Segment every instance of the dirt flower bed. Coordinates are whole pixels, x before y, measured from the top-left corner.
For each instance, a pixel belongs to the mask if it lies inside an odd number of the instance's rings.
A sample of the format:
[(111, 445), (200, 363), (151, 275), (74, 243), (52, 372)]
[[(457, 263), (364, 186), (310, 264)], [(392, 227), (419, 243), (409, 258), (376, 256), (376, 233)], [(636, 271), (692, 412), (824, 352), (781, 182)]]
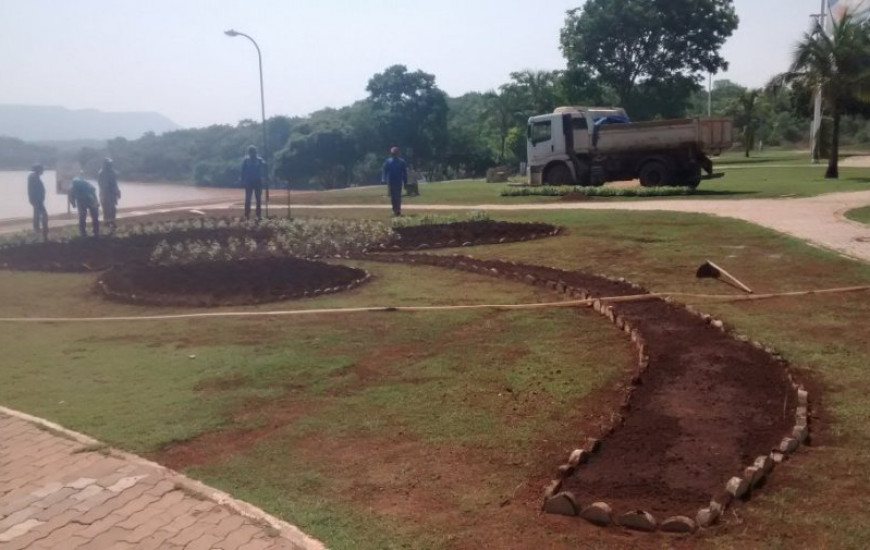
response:
[(34, 233), (24, 233), (0, 239), (0, 266), (9, 269), (72, 272), (102, 271), (113, 266), (139, 262), (166, 264), (289, 256), (311, 258), (343, 256), (353, 252), (359, 252), (388, 240), (394, 235), (389, 227), (379, 222), (322, 219), (300, 220), (274, 218), (257, 222), (234, 218), (198, 218), (121, 226), (115, 235), (83, 238), (74, 237), (68, 232), (60, 232), (48, 243), (37, 242)]
[(289, 257), (242, 260), (226, 262), (207, 262), (169, 266), (137, 265), (119, 266), (106, 271), (97, 282), (97, 289), (109, 299), (131, 303), (164, 306), (212, 307), (264, 303), (334, 292), (351, 288), (367, 280), (369, 274), (360, 269)]
[(63, 272), (97, 272), (128, 263), (144, 263), (148, 261), (155, 247), (163, 240), (172, 245), (185, 241), (198, 239), (225, 242), (232, 238), (240, 239), (251, 238), (262, 242), (272, 235), (271, 229), (263, 228), (225, 227), (219, 228), (195, 229), (162, 233), (135, 234), (127, 236), (110, 236), (75, 238), (65, 241), (34, 242), (0, 248), (0, 267), (15, 270)]
[[(780, 446), (784, 436), (792, 433), (796, 411), (800, 406), (784, 362), (744, 338), (737, 338), (689, 309), (658, 297), (626, 302), (598, 300), (596, 307), (608, 309), (617, 327), (631, 326), (632, 337), (642, 349), (644, 367), (623, 383), (623, 398), (609, 413), (610, 420), (593, 425), (565, 427), (576, 432), (579, 447), (587, 436), (601, 441), (599, 452), (583, 455), (589, 461), (564, 477), (559, 490), (571, 492), (576, 498), (571, 515), (593, 502), (606, 502), (611, 506), (615, 516), (642, 509), (660, 520), (670, 516), (686, 515), (695, 518), (695, 511), (723, 494), (726, 481), (743, 474), (746, 467)], [(493, 260), (479, 260), (465, 256), (443, 256), (381, 253), (372, 258), (380, 261), (441, 266), (522, 281), (582, 298), (622, 297), (647, 294), (645, 290), (627, 282), (579, 272)]]
[(398, 237), (389, 242), (384, 248), (407, 250), (426, 248), (435, 248), (511, 242), (533, 239), (552, 235), (557, 229), (554, 225), (542, 223), (520, 223), (487, 220), (483, 221), (460, 221), (455, 223), (416, 225), (393, 228)]
[[(224, 247), (212, 256), (219, 261), (199, 261), (212, 255), (213, 239), (187, 239), (174, 244), (162, 239), (152, 251), (150, 265), (139, 264), (118, 266), (105, 273), (96, 284), (101, 293), (111, 299), (139, 304), (208, 307), (260, 303), (309, 296), (346, 289), (365, 281), (368, 275), (359, 270), (283, 256), (280, 250), (248, 235), (241, 239), (238, 234), (227, 234), (222, 243), (234, 249), (230, 253)], [(557, 229), (549, 224), (520, 224), (488, 221), (429, 224), (399, 228), (402, 246), (417, 246), (427, 243), (444, 246), (459, 239), (468, 244), (478, 244), (537, 238), (555, 233)]]

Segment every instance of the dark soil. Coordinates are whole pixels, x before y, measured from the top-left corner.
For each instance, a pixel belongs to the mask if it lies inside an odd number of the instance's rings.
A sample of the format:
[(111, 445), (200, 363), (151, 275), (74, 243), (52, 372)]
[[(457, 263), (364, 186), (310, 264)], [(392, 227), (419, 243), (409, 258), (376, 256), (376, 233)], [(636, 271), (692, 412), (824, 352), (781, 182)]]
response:
[(171, 244), (187, 240), (217, 240), (225, 244), (230, 237), (245, 238), (253, 238), (258, 241), (268, 239), (270, 231), (266, 229), (247, 230), (236, 228), (217, 228), (215, 229), (202, 229), (164, 233), (135, 235), (123, 238), (109, 236), (78, 238), (65, 242), (51, 242), (30, 244), (0, 248), (0, 267), (15, 270), (64, 272), (89, 272), (102, 271), (111, 267), (129, 263), (143, 263), (148, 261), (155, 246), (164, 239)]
[(732, 476), (737, 476), (760, 455), (767, 455), (792, 428), (796, 403), (783, 365), (750, 344), (738, 341), (709, 325), (680, 306), (655, 300), (618, 304), (615, 309), (644, 335), (651, 362), (633, 392), (624, 422), (605, 442), (602, 452), (566, 482), (565, 489), (572, 491), (586, 504), (599, 500), (609, 502), (616, 510), (645, 509), (661, 519), (676, 514), (691, 515), (724, 489), (725, 482)]
[[(79, 238), (64, 242), (38, 243), (0, 248), (0, 268), (16, 270), (63, 272), (95, 272), (132, 262), (143, 263), (148, 261), (155, 246), (164, 239), (171, 244), (187, 240), (216, 240), (225, 244), (230, 237), (243, 238), (253, 238), (259, 242), (271, 236), (269, 229), (216, 228), (138, 235), (122, 238), (110, 236)], [(406, 227), (395, 229), (400, 237), (391, 243), (385, 243), (384, 247), (406, 250), (459, 246), (470, 244), (489, 244), (528, 240), (552, 235), (558, 229), (551, 224), (481, 221)]]
[(395, 249), (410, 250), (425, 248), (435, 248), (461, 246), (471, 244), (490, 244), (519, 241), (545, 237), (553, 234), (557, 231), (557, 227), (543, 223), (523, 223), (492, 221), (469, 221), (444, 224), (438, 224), (402, 227), (393, 229), (400, 237), (391, 243)]
[[(758, 348), (727, 335), (679, 305), (653, 298), (641, 301), (613, 303), (614, 311), (628, 321), (644, 337), (651, 363), (641, 376), (625, 383), (625, 395), (630, 397), (622, 411), (624, 420), (612, 431), (595, 426), (565, 426), (570, 430), (604, 439), (602, 450), (563, 484), (563, 490), (572, 491), (582, 506), (597, 501), (607, 502), (619, 513), (637, 509), (647, 510), (661, 520), (671, 515), (692, 515), (723, 490), (728, 479), (738, 475), (760, 455), (767, 455), (791, 429), (796, 404), (784, 364)], [(561, 283), (600, 298), (647, 293), (629, 284), (581, 272), (460, 257), (407, 254), (380, 254), (374, 259), (392, 262), (402, 261), (472, 270), (554, 287)], [(555, 466), (566, 461), (567, 456), (550, 457)]]
[[(570, 430), (585, 434), (605, 437), (602, 451), (564, 482), (564, 489), (572, 491), (582, 505), (605, 500), (618, 512), (645, 508), (660, 519), (675, 514), (693, 515), (759, 455), (767, 454), (790, 429), (794, 408), (785, 365), (751, 344), (737, 340), (708, 324), (682, 307), (656, 298), (642, 301), (614, 303), (615, 311), (640, 331), (651, 361), (643, 374), (624, 384), (626, 403), (616, 429), (599, 434), (600, 426), (565, 426)], [(227, 240), (235, 231), (224, 229), (132, 237), (128, 239), (81, 239), (66, 243), (51, 243), (0, 249), (0, 264), (8, 268), (71, 271), (109, 269), (101, 278), (97, 286), (112, 299), (155, 305), (192, 306), (219, 306), (267, 302), (337, 290), (362, 282), (367, 275), (362, 270), (291, 258), (274, 258), (165, 267), (144, 265), (154, 245), (164, 238), (171, 241), (194, 238)], [(464, 257), (381, 253), (368, 256), (371, 260), (420, 263), (481, 272), (552, 287), (560, 284), (585, 291), (597, 297), (646, 293), (632, 285), (586, 273)], [(546, 224), (523, 224), (486, 221), (398, 228), (400, 239), (390, 244), (406, 249), (515, 241), (552, 235), (557, 228)], [(558, 466), (567, 456), (544, 457)], [(236, 236), (252, 236), (250, 232), (238, 231)]]
[(228, 262), (208, 262), (169, 266), (155, 266), (136, 264), (115, 267), (105, 272), (97, 282), (97, 287), (106, 297), (118, 301), (148, 305), (209, 307), (263, 303), (339, 291), (361, 283), (367, 278), (367, 273), (361, 269), (287, 257), (243, 260)]

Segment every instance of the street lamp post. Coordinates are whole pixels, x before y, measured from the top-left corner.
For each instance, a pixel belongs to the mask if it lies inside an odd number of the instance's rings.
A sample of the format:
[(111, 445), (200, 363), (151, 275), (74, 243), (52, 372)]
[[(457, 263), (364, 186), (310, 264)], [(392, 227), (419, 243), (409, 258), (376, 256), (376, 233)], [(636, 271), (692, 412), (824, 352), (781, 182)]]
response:
[[(241, 36), (250, 40), (255, 47), (258, 55), (259, 73), (261, 104), (262, 129), (263, 135), (263, 155), (264, 159), (268, 159), (268, 154), (267, 135), (265, 109), (264, 94), (262, 59), (261, 51), (255, 40), (247, 34), (232, 29), (225, 31), (226, 35), (232, 37)], [(269, 204), (270, 200), (268, 178), (268, 170), (265, 179), (266, 207), (266, 216), (268, 219), (269, 211)], [(289, 198), (288, 200), (288, 213), (289, 211)]]

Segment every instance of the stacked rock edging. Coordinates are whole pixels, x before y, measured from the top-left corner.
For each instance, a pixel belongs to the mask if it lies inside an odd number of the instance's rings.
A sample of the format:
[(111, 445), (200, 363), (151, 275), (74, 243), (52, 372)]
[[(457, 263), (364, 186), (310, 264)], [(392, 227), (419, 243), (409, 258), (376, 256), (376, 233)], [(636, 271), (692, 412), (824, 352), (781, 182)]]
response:
[[(601, 439), (590, 438), (584, 447), (570, 452), (567, 462), (558, 467), (557, 476), (544, 491), (543, 508), (547, 512), (580, 517), (596, 525), (618, 525), (637, 530), (688, 533), (714, 525), (729, 505), (757, 490), (774, 468), (809, 439), (809, 399), (806, 390), (793, 380), (786, 362), (772, 349), (729, 330), (722, 321), (666, 298), (645, 297), (646, 290), (625, 280), (584, 273), (496, 260), (481, 260), (468, 256), (445, 256), (425, 254), (378, 253), (368, 255), (367, 259), (386, 262), (430, 265), (462, 270), (514, 280), (548, 288), (582, 302), (626, 333), (637, 350), (637, 366), (626, 389), (620, 412), (609, 425), (602, 428)], [(628, 414), (634, 409), (649, 410), (656, 397), (647, 388), (661, 382), (662, 370), (674, 380), (685, 378), (692, 366), (691, 350), (675, 344), (689, 330), (702, 335), (708, 349), (727, 342), (729, 351), (740, 350), (730, 366), (727, 354), (712, 358), (716, 368), (695, 378), (694, 382), (704, 384), (703, 375), (726, 376), (731, 366), (741, 373), (754, 371), (757, 378), (750, 380), (746, 388), (741, 380), (722, 380), (723, 391), (737, 390), (753, 394), (756, 402), (765, 402), (765, 407), (749, 417), (713, 419), (737, 424), (737, 430), (765, 432), (751, 442), (751, 449), (735, 447), (743, 438), (732, 438), (729, 459), (716, 465), (719, 472), (732, 471), (732, 476), (717, 490), (711, 485), (705, 489), (710, 502), (686, 516), (692, 502), (703, 503), (701, 490), (680, 499), (681, 510), (672, 510), (659, 521), (652, 511), (624, 506), (625, 497), (619, 499), (624, 510), (615, 512), (617, 505), (604, 494), (589, 496), (588, 503), (582, 502), (585, 487), (577, 473), (602, 462), (599, 450), (616, 438), (637, 415)], [(686, 468), (709, 468), (699, 456), (682, 457)], [(740, 456), (756, 456), (750, 464), (739, 465)], [(712, 387), (698, 387), (698, 396), (706, 395)], [(641, 460), (633, 467), (641, 469), (645, 466)], [(631, 297), (624, 301), (605, 298)], [(697, 436), (704, 437), (704, 432), (699, 427)]]

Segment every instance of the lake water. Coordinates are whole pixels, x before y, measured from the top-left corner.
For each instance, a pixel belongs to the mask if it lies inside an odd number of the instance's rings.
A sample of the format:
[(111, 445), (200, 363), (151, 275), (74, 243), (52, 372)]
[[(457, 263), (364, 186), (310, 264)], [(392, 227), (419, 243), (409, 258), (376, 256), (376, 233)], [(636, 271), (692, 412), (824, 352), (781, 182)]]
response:
[[(205, 202), (230, 197), (243, 198), (243, 190), (204, 188), (182, 185), (127, 182), (120, 178), (119, 186), (123, 195), (118, 205), (119, 209), (138, 208), (170, 203), (201, 200)], [(0, 220), (24, 218), (28, 219), (32, 218), (32, 209), (27, 198), (27, 171), (0, 171), (0, 193), (3, 198), (0, 202)], [(46, 199), (45, 204), (49, 215), (65, 214), (67, 210), (67, 196), (55, 192), (56, 179), (54, 171), (47, 171), (41, 176), (46, 188)], [(92, 184), (96, 185), (96, 180), (89, 180)]]

